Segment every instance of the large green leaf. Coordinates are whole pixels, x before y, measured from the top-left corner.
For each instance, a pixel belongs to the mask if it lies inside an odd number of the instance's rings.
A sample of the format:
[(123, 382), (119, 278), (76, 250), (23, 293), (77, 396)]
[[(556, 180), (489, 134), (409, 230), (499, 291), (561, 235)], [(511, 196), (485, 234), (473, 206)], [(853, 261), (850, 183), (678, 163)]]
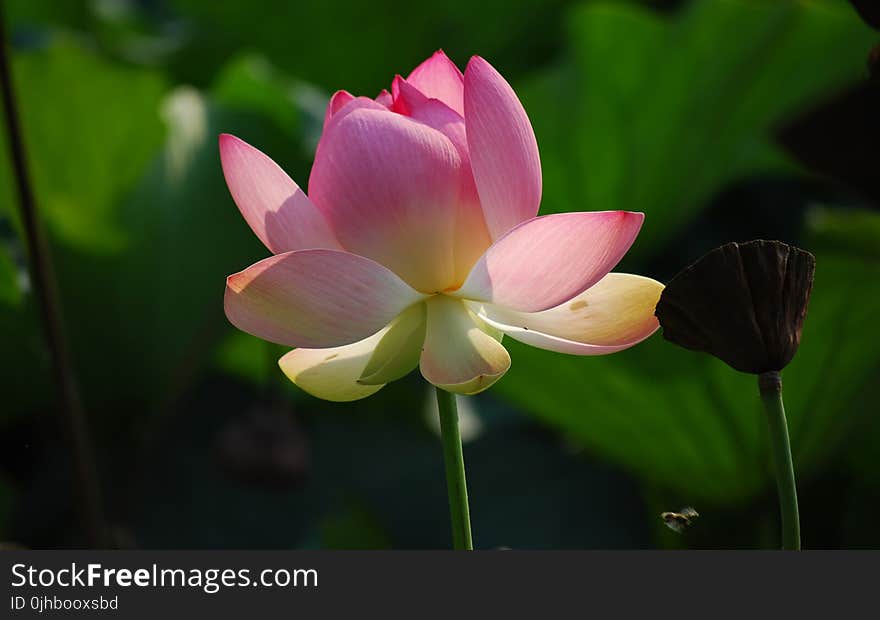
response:
[(693, 217), (722, 186), (746, 174), (789, 165), (770, 142), (772, 128), (854, 80), (863, 72), (864, 54), (874, 36), (844, 2), (816, 1), (698, 0), (668, 17), (628, 3), (588, 3), (572, 13), (569, 31), (571, 57), (568, 63), (525, 84), (520, 92), (538, 135), (545, 178), (542, 212), (617, 209), (644, 211), (648, 218), (634, 250), (639, 255), (653, 250)]
[[(125, 194), (140, 177), (161, 143), (162, 127), (158, 114), (158, 105), (166, 86), (157, 73), (110, 63), (68, 36), (56, 36), (46, 48), (14, 54), (13, 68), (32, 180), (37, 200), (51, 236), (60, 243), (92, 253), (118, 253), (127, 243), (127, 233), (119, 222), (118, 204)], [(6, 148), (0, 152), (0, 210), (15, 220), (13, 185)]]
[[(298, 138), (304, 126), (296, 96), (307, 88), (289, 89), (280, 76), (253, 58), (237, 61), (225, 71), (214, 96), (189, 88), (178, 88), (165, 97), (163, 83), (153, 72), (113, 63), (68, 38), (57, 39), (48, 47), (15, 55), (17, 80), (35, 189), (52, 245), (65, 320), (89, 412), (146, 411), (168, 401), (169, 396), (181, 390), (211, 356), (218, 341), (230, 330), (223, 314), (222, 296), (225, 277), (268, 255), (245, 224), (228, 193), (221, 170), (216, 140), (219, 132), (233, 132), (259, 146), (302, 179), (309, 169)], [(18, 312), (2, 312), (0, 323), (23, 337), (39, 341), (39, 331), (24, 332), (25, 320), (31, 325), (36, 314), (30, 306)], [(0, 192), (4, 213), (15, 216), (10, 170), (5, 160), (0, 161)], [(20, 375), (15, 369), (28, 367), (10, 355), (0, 361), (4, 383)], [(18, 381), (19, 388), (34, 381)]]
[[(69, 35), (56, 35), (43, 47), (15, 53), (13, 61), (17, 97), (21, 111), (25, 143), (37, 205), (51, 244), (67, 333), (70, 338), (87, 402), (131, 383), (120, 383), (108, 368), (129, 366), (120, 361), (137, 355), (108, 345), (120, 334), (138, 333), (138, 326), (115, 324), (124, 318), (116, 313), (111, 300), (121, 290), (110, 275), (131, 249), (139, 230), (123, 223), (123, 203), (162, 143), (163, 129), (158, 108), (166, 86), (159, 74), (110, 62)], [(51, 393), (48, 387), (48, 356), (37, 321), (36, 300), (28, 295), (27, 303), (15, 312), (3, 312), (0, 323), (7, 326), (9, 354), (0, 359), (4, 392), (17, 398), (6, 398), (12, 409), (28, 411), (45, 404)], [(7, 150), (0, 152), (0, 217), (7, 217), (17, 226), (18, 214)]]
[[(298, 168), (290, 173), (300, 179), (303, 186), (307, 185), (307, 162), (311, 161), (322, 130), (326, 107), (329, 95), (312, 85), (292, 78), (258, 54), (246, 53), (232, 59), (219, 73), (211, 90), (214, 101), (228, 109), (259, 115), (272, 122), (291, 139), (287, 155)], [(294, 161), (293, 154), (300, 157)]]
[[(49, 239), (60, 288), (66, 331), (74, 345), (79, 376), (83, 378), (87, 398), (118, 385), (106, 368), (131, 355), (118, 355), (118, 349), (99, 347), (103, 339), (110, 341), (119, 333), (137, 331), (137, 327), (111, 328), (114, 318), (110, 302), (117, 285), (107, 276), (127, 252), (139, 230), (125, 227), (121, 206), (160, 146), (164, 134), (158, 107), (166, 86), (157, 73), (110, 62), (69, 34), (48, 37), (44, 46), (14, 53), (13, 68), (28, 161), (38, 209)], [(0, 334), (4, 343), (0, 374), (4, 396), (3, 411), (10, 414), (33, 411), (52, 402), (48, 353), (38, 319), (37, 299), (26, 293), (15, 307), (0, 308)], [(18, 229), (18, 205), (7, 148), (0, 149), (0, 220), (8, 219)]]
[(223, 313), (224, 278), (267, 254), (243, 221), (228, 194), (219, 163), (216, 138), (223, 130), (238, 133), (274, 153), (284, 136), (275, 134), (271, 125), (220, 108), (195, 89), (182, 88), (172, 92), (162, 105), (170, 138), (147, 174), (121, 206), (120, 221), (133, 236), (125, 253), (109, 261), (101, 257), (70, 256), (65, 276), (66, 292), (76, 329), (74, 344), (80, 355), (83, 378), (90, 387), (93, 405), (133, 398), (138, 407), (160, 404), (170, 395), (182, 389), (210, 356), (218, 339), (229, 329)]
[[(862, 259), (864, 265), (880, 264), (880, 211), (844, 211), (816, 208), (811, 213), (812, 228), (817, 232), (811, 242), (834, 252), (846, 250)], [(880, 479), (880, 455), (877, 450), (880, 440), (880, 418), (877, 414), (880, 395), (880, 368), (875, 368), (871, 379), (864, 383), (856, 397), (847, 401), (848, 414), (856, 419), (847, 439), (845, 455), (854, 475), (862, 480), (864, 484), (876, 486)], [(877, 289), (876, 274), (873, 281), (853, 282), (853, 295), (844, 302), (860, 305), (863, 292)], [(875, 332), (859, 333), (851, 330), (849, 334), (841, 331), (840, 338), (873, 339), (874, 347), (880, 347)], [(835, 365), (837, 360), (829, 359), (829, 365)], [(863, 372), (862, 368), (856, 367), (854, 371)]]
[[(688, 501), (733, 502), (742, 500), (771, 485), (765, 420), (758, 401), (756, 377), (736, 372), (712, 357), (674, 347), (658, 334), (639, 346), (613, 356), (592, 358), (568, 357), (510, 344), (513, 368), (495, 389), (568, 434), (594, 452), (627, 467), (647, 481), (680, 494)], [(880, 281), (880, 261), (868, 259), (848, 247), (821, 242), (823, 230), (817, 230), (809, 247), (815, 250), (817, 261), (816, 279), (800, 350), (783, 374), (785, 399), (798, 475), (805, 479), (836, 450), (863, 408), (857, 406), (864, 388), (880, 370), (880, 289), (870, 284)], [(838, 240), (842, 226), (837, 219), (834, 234)]]
[[(212, 356), (217, 345), (231, 330), (222, 310), (225, 277), (268, 255), (239, 214), (227, 190), (220, 164), (216, 138), (223, 132), (234, 133), (259, 147), (302, 180), (309, 167), (300, 147), (302, 130), (307, 125), (298, 94), (308, 87), (288, 80), (259, 58), (247, 57), (234, 61), (224, 72), (211, 94), (184, 87), (174, 90), (161, 104), (161, 115), (167, 126), (167, 142), (144, 176), (119, 206), (119, 222), (131, 238), (123, 254), (114, 258), (70, 256), (66, 263), (66, 299), (72, 299), (71, 312), (76, 327), (74, 343), (93, 406), (132, 401), (139, 408), (161, 405), (184, 387)], [(253, 338), (251, 347), (265, 351), (265, 344)]]

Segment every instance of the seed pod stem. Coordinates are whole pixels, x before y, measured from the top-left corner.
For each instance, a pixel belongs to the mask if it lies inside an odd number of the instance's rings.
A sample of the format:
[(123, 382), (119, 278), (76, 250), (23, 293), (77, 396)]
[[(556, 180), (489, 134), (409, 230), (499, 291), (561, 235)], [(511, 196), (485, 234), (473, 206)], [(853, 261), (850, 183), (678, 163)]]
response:
[(769, 371), (758, 375), (759, 390), (767, 416), (771, 446), (771, 452), (775, 473), (780, 504), (782, 531), (782, 548), (788, 550), (800, 550), (800, 530), (796, 484), (792, 457), (782, 395), (782, 384), (779, 372)]

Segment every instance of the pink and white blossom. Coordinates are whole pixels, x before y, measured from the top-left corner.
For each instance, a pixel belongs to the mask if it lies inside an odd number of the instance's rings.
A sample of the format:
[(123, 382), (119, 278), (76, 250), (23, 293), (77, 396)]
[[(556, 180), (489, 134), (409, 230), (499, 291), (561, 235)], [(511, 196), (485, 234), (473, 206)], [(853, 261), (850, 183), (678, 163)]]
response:
[(471, 394), (483, 391), (504, 375), (512, 362), (501, 342), (504, 334), (533, 346), (576, 355), (598, 355), (616, 352), (644, 340), (658, 328), (653, 311), (663, 285), (640, 276), (610, 272), (634, 242), (645, 216), (627, 211), (576, 212), (537, 216), (542, 186), (539, 152), (531, 124), (512, 88), (482, 57), (472, 57), (463, 75), (443, 52), (437, 52), (405, 78), (398, 76), (375, 100), (339, 91), (330, 99), (306, 194), (266, 155), (232, 135), (220, 136), (220, 152), (227, 186), (247, 222), (273, 255), (228, 278), (225, 297), (226, 315), (235, 326), (260, 338), (296, 348), (278, 360), (283, 372), (305, 391), (328, 400), (347, 401), (365, 397), (417, 367), (430, 383), (452, 392)]

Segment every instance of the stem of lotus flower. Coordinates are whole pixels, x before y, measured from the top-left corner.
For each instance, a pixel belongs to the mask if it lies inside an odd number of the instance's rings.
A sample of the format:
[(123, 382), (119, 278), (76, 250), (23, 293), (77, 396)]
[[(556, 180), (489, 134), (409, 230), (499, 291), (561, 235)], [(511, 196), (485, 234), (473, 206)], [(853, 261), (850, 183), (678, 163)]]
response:
[(15, 102), (2, 2), (0, 2), (0, 80), (7, 133), (19, 197), (22, 225), (26, 238), (31, 279), (39, 304), (47, 345), (50, 351), (55, 384), (58, 390), (60, 420), (64, 436), (69, 442), (77, 508), (89, 544), (95, 548), (108, 545), (107, 530), (102, 510), (95, 465), (88, 435), (69, 348), (64, 334), (61, 310), (49, 250), (41, 227), (29, 178), (23, 138)]
[(767, 417), (770, 434), (772, 458), (775, 470), (781, 512), (782, 532), (782, 548), (788, 550), (800, 550), (800, 530), (797, 495), (794, 470), (787, 425), (782, 397), (782, 386), (780, 373), (773, 371), (759, 375), (759, 388)]
[(436, 388), (440, 424), (451, 518), (454, 550), (473, 550), (464, 462), (455, 394)]

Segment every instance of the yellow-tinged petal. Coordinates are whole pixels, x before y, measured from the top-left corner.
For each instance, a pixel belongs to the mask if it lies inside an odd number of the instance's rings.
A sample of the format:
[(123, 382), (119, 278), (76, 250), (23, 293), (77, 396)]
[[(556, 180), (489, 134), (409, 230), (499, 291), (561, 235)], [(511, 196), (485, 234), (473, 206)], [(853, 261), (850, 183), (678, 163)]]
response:
[(279, 359), (279, 366), (288, 378), (306, 392), (321, 399), (338, 402), (347, 402), (356, 400), (372, 395), (385, 385), (363, 385), (357, 381), (372, 356), (375, 349), (390, 328), (386, 327), (374, 335), (355, 343), (339, 347), (323, 349), (313, 349), (299, 348), (291, 351)]
[(651, 335), (659, 327), (654, 311), (664, 285), (647, 277), (620, 273), (609, 273), (591, 288), (558, 306), (541, 312), (531, 313), (518, 312), (490, 304), (472, 305), (484, 320), (513, 338), (530, 345), (554, 351), (579, 355), (598, 355), (616, 352), (634, 345)]
[(426, 300), (427, 328), (424, 346), (420, 361), (420, 370), (425, 379), (434, 385), (448, 391), (463, 394), (475, 394), (486, 389), (503, 376), (510, 366), (511, 360), (506, 350), (490, 332), (500, 336), (465, 306), (462, 301), (446, 296), (439, 295)]
[(426, 308), (424, 303), (417, 303), (403, 312), (392, 322), (373, 352), (357, 383), (365, 385), (376, 385), (385, 384), (403, 377), (418, 366), (426, 330)]

